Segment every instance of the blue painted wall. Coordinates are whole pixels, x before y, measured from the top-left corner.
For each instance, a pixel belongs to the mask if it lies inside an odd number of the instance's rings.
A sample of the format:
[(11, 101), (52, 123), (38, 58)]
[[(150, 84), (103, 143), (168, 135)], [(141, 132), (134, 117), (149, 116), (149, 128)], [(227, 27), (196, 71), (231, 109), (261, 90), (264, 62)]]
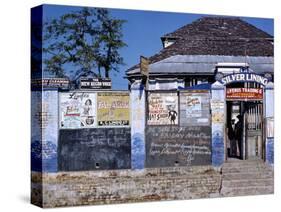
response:
[(43, 90), (45, 91), (32, 91), (31, 96), (32, 105), (31, 118), (31, 129), (32, 127), (31, 136), (31, 163), (32, 171), (53, 172), (57, 172), (57, 151), (58, 129), (58, 90), (53, 90), (49, 91)]
[(146, 118), (145, 109), (145, 93), (143, 85), (139, 82), (135, 82), (137, 83), (133, 84), (131, 88), (132, 88), (130, 96), (131, 108), (131, 152), (131, 165), (132, 169), (143, 169), (145, 166), (145, 116)]

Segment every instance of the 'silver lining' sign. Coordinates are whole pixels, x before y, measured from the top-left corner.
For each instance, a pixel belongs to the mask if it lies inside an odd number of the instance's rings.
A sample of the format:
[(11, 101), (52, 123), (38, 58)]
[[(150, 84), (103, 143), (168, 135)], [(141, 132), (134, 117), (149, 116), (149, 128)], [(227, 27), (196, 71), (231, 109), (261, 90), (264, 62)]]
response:
[(260, 75), (259, 75), (252, 73), (234, 73), (236, 74), (232, 74), (224, 76), (220, 81), (223, 85), (225, 85), (236, 82), (255, 82), (261, 84), (261, 85), (266, 86), (268, 82), (268, 79)]

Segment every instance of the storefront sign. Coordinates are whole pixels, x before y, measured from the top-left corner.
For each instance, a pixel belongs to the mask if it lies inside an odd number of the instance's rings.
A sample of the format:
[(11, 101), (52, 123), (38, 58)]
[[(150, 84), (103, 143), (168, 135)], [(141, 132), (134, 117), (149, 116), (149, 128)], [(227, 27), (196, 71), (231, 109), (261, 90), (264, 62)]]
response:
[(264, 86), (268, 83), (268, 79), (260, 75), (259, 75), (252, 73), (236, 73), (228, 75), (227, 75), (220, 79), (219, 81), (224, 85), (225, 85), (236, 82), (255, 82)]
[(107, 78), (81, 78), (80, 81), (80, 89), (111, 89), (112, 85), (111, 79)]
[(65, 89), (69, 89), (69, 84), (70, 86), (69, 80), (65, 78), (42, 78), (40, 79), (32, 79), (31, 84), (32, 88), (38, 89), (39, 88), (56, 88)]
[(262, 100), (263, 98), (263, 89), (261, 88), (227, 88), (226, 91), (226, 99), (229, 100)]

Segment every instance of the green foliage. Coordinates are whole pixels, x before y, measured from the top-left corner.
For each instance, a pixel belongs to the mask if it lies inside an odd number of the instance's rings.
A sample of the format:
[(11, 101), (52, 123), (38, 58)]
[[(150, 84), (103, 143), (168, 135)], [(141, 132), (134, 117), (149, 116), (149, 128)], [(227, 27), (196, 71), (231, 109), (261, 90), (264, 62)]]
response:
[(47, 70), (59, 77), (67, 76), (67, 72), (65, 66), (73, 68), (74, 75), (77, 76), (83, 73), (94, 72), (101, 77), (103, 71), (105, 77), (109, 77), (109, 73), (111, 70), (118, 71), (118, 66), (123, 64), (123, 59), (119, 53), (119, 49), (127, 45), (122, 40), (122, 26), (125, 21), (111, 18), (108, 10), (104, 9), (83, 8), (82, 10), (69, 13), (63, 15), (57, 19), (53, 19), (44, 23), (44, 46), (43, 50), (47, 56), (44, 62)]

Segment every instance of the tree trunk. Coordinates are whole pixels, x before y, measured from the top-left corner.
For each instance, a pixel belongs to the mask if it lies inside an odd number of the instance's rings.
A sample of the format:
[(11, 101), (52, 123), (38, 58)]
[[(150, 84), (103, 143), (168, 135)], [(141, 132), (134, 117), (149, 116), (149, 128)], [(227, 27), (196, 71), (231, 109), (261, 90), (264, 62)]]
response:
[(109, 78), (109, 67), (105, 67), (105, 78)]

